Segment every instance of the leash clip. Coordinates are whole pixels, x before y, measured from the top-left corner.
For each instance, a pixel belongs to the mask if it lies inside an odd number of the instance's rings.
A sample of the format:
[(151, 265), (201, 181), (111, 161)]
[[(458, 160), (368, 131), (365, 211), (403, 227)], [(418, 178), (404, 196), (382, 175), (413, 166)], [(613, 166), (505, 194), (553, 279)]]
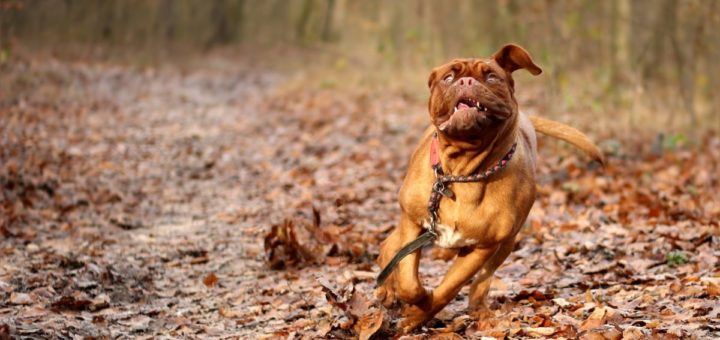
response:
[(434, 234), (432, 235), (437, 236), (436, 229), (438, 218), (437, 211), (433, 210), (434, 211), (430, 211), (430, 221), (428, 229), (427, 229), (429, 233)]
[(454, 198), (454, 192), (448, 187), (445, 184), (441, 179), (439, 179), (434, 183), (433, 188), (433, 190), (438, 193), (445, 197), (452, 199)]

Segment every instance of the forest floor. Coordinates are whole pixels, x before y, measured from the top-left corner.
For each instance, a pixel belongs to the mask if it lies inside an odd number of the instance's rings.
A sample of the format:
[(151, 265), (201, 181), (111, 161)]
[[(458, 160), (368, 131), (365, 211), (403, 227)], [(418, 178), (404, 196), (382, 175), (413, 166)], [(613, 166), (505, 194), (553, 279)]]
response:
[[(392, 337), (398, 312), (379, 307), (372, 297), (379, 244), (399, 220), (396, 196), (407, 161), (427, 122), (424, 100), (387, 91), (345, 91), (311, 87), (287, 90), (284, 75), (260, 71), (220, 58), (208, 58), (202, 66), (145, 68), (98, 63), (25, 58), (0, 65), (0, 275), (0, 338), (345, 338)], [(656, 135), (601, 136), (610, 164), (602, 170), (565, 145), (541, 137), (538, 198), (513, 253), (497, 272), (489, 298), (493, 311), (479, 319), (466, 315), (467, 290), (426, 326), (407, 338), (585, 338), (589, 339), (704, 338), (720, 337), (720, 135), (707, 133), (696, 144), (654, 139)], [(443, 251), (425, 250), (420, 272), (428, 288), (438, 283), (447, 265)]]

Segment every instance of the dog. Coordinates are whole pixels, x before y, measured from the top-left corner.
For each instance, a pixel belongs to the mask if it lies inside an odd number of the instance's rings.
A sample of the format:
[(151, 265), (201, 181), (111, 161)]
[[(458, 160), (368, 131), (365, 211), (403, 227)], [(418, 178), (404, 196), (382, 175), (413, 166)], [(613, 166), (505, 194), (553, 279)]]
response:
[[(387, 279), (380, 279), (375, 295), (387, 308), (399, 301), (404, 303), (398, 327), (404, 334), (422, 325), (454, 299), (464, 285), (472, 280), (469, 296), (469, 311), (476, 313), (488, 310), (485, 301), (494, 273), (514, 248), (515, 237), (525, 222), (536, 196), (535, 176), (537, 157), (537, 132), (569, 142), (583, 151), (594, 160), (604, 164), (602, 152), (588, 137), (576, 129), (561, 123), (521, 113), (514, 95), (513, 72), (522, 68), (537, 76), (542, 71), (525, 49), (515, 44), (507, 44), (487, 59), (457, 59), (433, 69), (428, 80), (430, 95), (428, 106), (431, 122), (411, 158), (399, 195), (401, 214), (399, 224), (381, 244), (378, 264), (386, 270)], [(422, 246), (429, 243), (457, 250), (457, 257), (438, 286), (432, 290), (426, 290), (417, 274)], [(399, 252), (408, 252), (407, 256), (394, 258)]]

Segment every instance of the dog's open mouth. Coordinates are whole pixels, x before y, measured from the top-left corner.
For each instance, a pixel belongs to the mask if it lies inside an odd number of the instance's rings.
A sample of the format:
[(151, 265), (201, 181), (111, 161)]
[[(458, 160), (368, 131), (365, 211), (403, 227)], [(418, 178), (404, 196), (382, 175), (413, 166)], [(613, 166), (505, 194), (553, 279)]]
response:
[(488, 119), (488, 108), (477, 100), (469, 97), (461, 97), (457, 102), (452, 111), (442, 123), (438, 126), (441, 131), (467, 131), (479, 128), (482, 123)]
[(479, 112), (486, 112), (488, 108), (484, 106), (477, 101), (471, 98), (461, 98), (458, 102), (454, 108), (454, 112), (457, 112), (458, 110), (469, 109), (474, 109), (478, 111)]

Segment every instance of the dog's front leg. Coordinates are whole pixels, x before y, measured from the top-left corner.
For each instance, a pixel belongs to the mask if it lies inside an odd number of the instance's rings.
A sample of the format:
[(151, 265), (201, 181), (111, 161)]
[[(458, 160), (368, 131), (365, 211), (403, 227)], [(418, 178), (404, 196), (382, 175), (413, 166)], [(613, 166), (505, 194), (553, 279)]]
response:
[(403, 332), (407, 333), (429, 320), (458, 294), (464, 284), (470, 280), (496, 252), (497, 246), (489, 248), (467, 248), (460, 251), (456, 260), (446, 274), (439, 286), (417, 303), (406, 306), (403, 310), (404, 319), (400, 321), (399, 326)]
[[(424, 298), (427, 293), (420, 281), (418, 274), (418, 270), (421, 250), (417, 250), (404, 258), (385, 282), (382, 287), (378, 288), (377, 296), (387, 308), (394, 304), (396, 298), (406, 303), (416, 303)], [(378, 260), (379, 265), (384, 268), (392, 258), (403, 246), (412, 241), (420, 235), (422, 228), (418, 225), (412, 222), (408, 216), (402, 213), (399, 225), (381, 245), (380, 254)]]

